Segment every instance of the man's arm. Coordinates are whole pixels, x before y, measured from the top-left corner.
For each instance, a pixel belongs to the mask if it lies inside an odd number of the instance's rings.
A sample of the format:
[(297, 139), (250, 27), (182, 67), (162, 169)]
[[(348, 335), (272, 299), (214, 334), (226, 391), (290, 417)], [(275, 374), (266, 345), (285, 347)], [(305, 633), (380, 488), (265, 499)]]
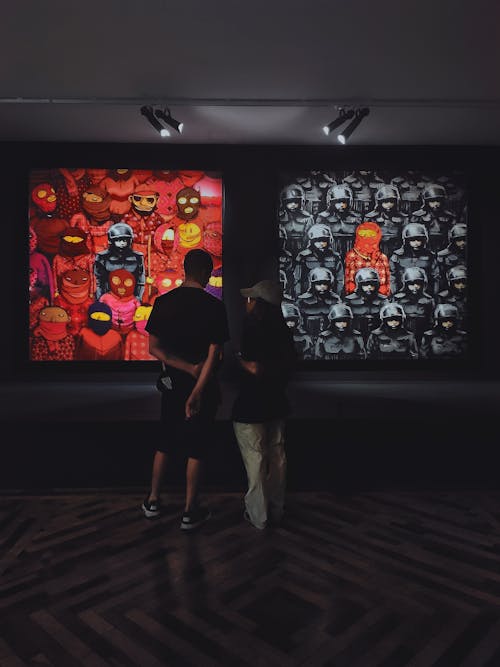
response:
[(202, 368), (202, 364), (193, 364), (184, 360), (183, 359), (172, 354), (162, 348), (160, 344), (160, 339), (156, 336), (152, 334), (149, 334), (149, 352), (164, 364), (185, 372), (194, 377), (197, 378), (200, 373), (200, 369)]
[(212, 375), (220, 361), (222, 350), (222, 346), (218, 344), (210, 343), (207, 356), (201, 367), (201, 369), (195, 385), (185, 404), (185, 411), (187, 420), (199, 411), (203, 389)]

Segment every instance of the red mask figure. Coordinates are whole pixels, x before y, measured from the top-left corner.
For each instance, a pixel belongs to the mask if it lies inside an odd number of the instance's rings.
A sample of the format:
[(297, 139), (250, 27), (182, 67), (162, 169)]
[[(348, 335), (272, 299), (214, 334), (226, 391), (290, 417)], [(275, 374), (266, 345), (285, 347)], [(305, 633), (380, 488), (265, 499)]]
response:
[(379, 246), (382, 236), (381, 229), (378, 224), (371, 222), (363, 222), (356, 228), (355, 235), (354, 250), (358, 252), (364, 259), (369, 259), (379, 251)]
[(109, 277), (110, 291), (116, 296), (121, 299), (128, 300), (134, 297), (134, 292), (136, 280), (132, 273), (124, 269), (117, 269), (110, 272)]
[[(89, 250), (87, 244), (87, 232), (77, 227), (67, 227), (64, 232), (60, 240), (59, 247), (59, 252), (53, 257), (52, 264), (53, 277), (56, 288), (55, 298), (59, 297), (62, 292), (62, 288), (63, 276), (71, 270), (78, 269), (83, 271), (91, 278), (87, 281), (87, 297), (95, 291), (95, 283), (93, 267), (94, 259)], [(66, 307), (66, 303), (61, 303), (62, 307)]]
[(34, 361), (68, 361), (74, 359), (75, 347), (75, 337), (68, 332), (69, 316), (67, 312), (62, 308), (57, 306), (49, 306), (40, 310), (39, 317), (39, 325), (34, 329), (31, 343), (30, 358)]
[(114, 329), (122, 334), (126, 334), (134, 328), (133, 316), (137, 307), (141, 304), (138, 298), (134, 295), (136, 280), (132, 273), (124, 269), (117, 269), (110, 272), (109, 277), (110, 291), (101, 296), (100, 301), (110, 306), (112, 313), (112, 324)]
[(207, 224), (203, 233), (203, 246), (207, 252), (209, 252), (215, 260), (220, 260), (222, 257), (222, 224), (218, 222), (211, 222)]
[(356, 290), (355, 275), (360, 268), (369, 267), (376, 269), (378, 273), (380, 280), (379, 292), (385, 296), (390, 295), (390, 270), (388, 257), (380, 251), (379, 246), (382, 234), (379, 225), (373, 222), (362, 222), (357, 227), (355, 233), (354, 247), (346, 253), (345, 260), (345, 279), (344, 286), (346, 295)]
[(52, 213), (55, 211), (57, 204), (57, 196), (54, 187), (48, 183), (42, 183), (33, 188), (31, 196), (33, 202), (40, 211), (47, 215)]
[(63, 308), (68, 312), (70, 319), (68, 326), (69, 333), (76, 335), (86, 323), (87, 320), (88, 308), (93, 301), (90, 296), (91, 282), (91, 277), (86, 270), (76, 268), (65, 271), (59, 278), (60, 292), (55, 299), (55, 304)]
[(100, 187), (104, 188), (111, 198), (110, 205), (110, 212), (112, 216), (122, 217), (130, 211), (131, 206), (129, 197), (134, 191), (138, 184), (138, 180), (134, 174), (128, 169), (118, 169), (109, 171), (109, 175), (100, 182)]
[(190, 187), (180, 189), (176, 196), (176, 200), (178, 211), (178, 217), (186, 221), (190, 221), (197, 217), (201, 205), (200, 194), (198, 191)]
[(90, 253), (86, 243), (87, 235), (84, 231), (75, 227), (72, 227), (67, 229), (63, 236), (61, 238), (59, 246), (59, 254), (65, 257), (75, 257), (81, 255), (86, 255)]
[(87, 271), (80, 269), (72, 269), (67, 271), (61, 276), (60, 285), (60, 292), (62, 297), (71, 304), (79, 304), (83, 303), (89, 299), (89, 293), (91, 281), (89, 274)]
[(82, 206), (83, 210), (87, 215), (91, 225), (100, 225), (110, 219), (110, 210), (111, 198), (109, 195), (103, 188), (93, 185), (88, 187), (82, 194)]
[(64, 338), (67, 334), (67, 328), (69, 321), (69, 315), (63, 308), (55, 306), (50, 306), (45, 308), (40, 312), (39, 319), (39, 332), (35, 331), (35, 335), (41, 335), (46, 339), (55, 341)]
[(57, 206), (57, 197), (54, 187), (48, 183), (42, 183), (32, 189), (31, 197), (35, 207), (30, 222), (38, 238), (38, 250), (45, 254), (50, 258), (58, 252), (60, 239), (61, 235), (65, 230), (68, 225), (68, 222), (54, 214)]

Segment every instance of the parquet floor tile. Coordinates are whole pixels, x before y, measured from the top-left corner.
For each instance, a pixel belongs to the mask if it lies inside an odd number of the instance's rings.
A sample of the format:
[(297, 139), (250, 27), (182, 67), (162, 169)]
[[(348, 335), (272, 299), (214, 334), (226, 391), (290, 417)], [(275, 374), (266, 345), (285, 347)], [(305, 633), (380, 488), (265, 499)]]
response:
[(31, 495), (19, 493), (0, 495), (0, 666), (109, 667), (226, 667), (500, 667), (500, 491), (381, 491), (342, 493), (311, 492), (290, 493), (283, 524), (258, 532), (242, 519), (242, 499), (240, 493), (209, 493), (206, 498), (214, 517), (196, 533), (187, 535), (179, 529), (183, 497), (178, 492), (169, 496), (166, 511), (156, 521), (148, 521), (141, 514), (142, 491), (92, 490)]

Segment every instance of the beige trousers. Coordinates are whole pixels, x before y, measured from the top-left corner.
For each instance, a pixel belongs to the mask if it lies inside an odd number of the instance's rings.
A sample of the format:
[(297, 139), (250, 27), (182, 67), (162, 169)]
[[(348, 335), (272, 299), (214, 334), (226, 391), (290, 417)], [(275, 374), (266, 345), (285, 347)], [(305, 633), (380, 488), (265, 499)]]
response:
[(261, 423), (249, 423), (233, 422), (233, 427), (247, 475), (248, 489), (244, 498), (246, 511), (252, 524), (257, 528), (261, 529), (265, 528), (269, 514), (272, 520), (279, 521), (283, 515), (286, 479), (286, 457), (284, 443), (285, 423), (282, 418)]

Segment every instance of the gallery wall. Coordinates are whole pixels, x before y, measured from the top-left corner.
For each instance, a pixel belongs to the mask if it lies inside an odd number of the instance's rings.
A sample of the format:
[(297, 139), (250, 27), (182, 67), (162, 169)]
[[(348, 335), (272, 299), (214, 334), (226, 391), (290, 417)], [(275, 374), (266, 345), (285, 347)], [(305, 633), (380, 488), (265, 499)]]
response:
[[(499, 149), (448, 147), (405, 147), (375, 148), (272, 146), (186, 146), (102, 144), (3, 143), (2, 182), (4, 186), (4, 237), (7, 242), (3, 255), (5, 269), (4, 310), (6, 322), (0, 333), (2, 349), (0, 371), (2, 378), (27, 378), (41, 372), (28, 364), (26, 332), (27, 328), (26, 283), (28, 256), (27, 234), (30, 170), (64, 167), (83, 167), (199, 170), (222, 173), (224, 183), (224, 294), (233, 340), (237, 342), (242, 312), (239, 289), (263, 278), (278, 276), (278, 249), (277, 200), (283, 172), (305, 172), (318, 169), (330, 172), (364, 169), (401, 171), (418, 170), (445, 174), (457, 170), (463, 172), (467, 184), (469, 200), (470, 302), (470, 362), (439, 367), (428, 365), (415, 369), (403, 364), (387, 367), (376, 365), (361, 370), (354, 365), (303, 365), (304, 374), (318, 373), (323, 377), (341, 372), (347, 377), (403, 377), (411, 379), (449, 373), (486, 379), (497, 378), (500, 370), (500, 354), (496, 340), (499, 318), (498, 311), (496, 218)], [(117, 364), (96, 368), (89, 364), (70, 370), (44, 365), (43, 378), (70, 376), (75, 373), (112, 373), (118, 369)], [(140, 362), (134, 362), (134, 373), (148, 369)]]

